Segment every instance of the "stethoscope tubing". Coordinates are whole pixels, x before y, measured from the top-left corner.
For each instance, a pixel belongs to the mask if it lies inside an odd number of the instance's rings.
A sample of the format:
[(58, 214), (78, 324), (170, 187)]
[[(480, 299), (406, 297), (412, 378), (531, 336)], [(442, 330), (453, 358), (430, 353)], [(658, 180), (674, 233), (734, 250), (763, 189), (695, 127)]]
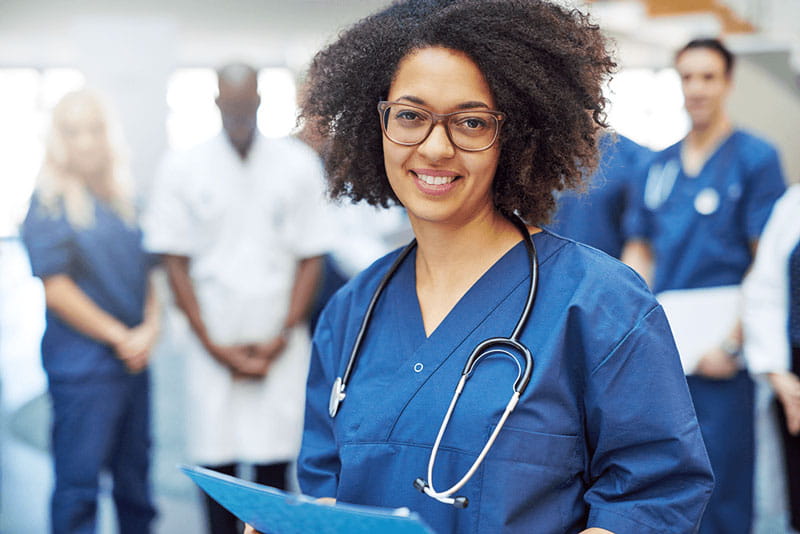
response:
[[(538, 259), (536, 249), (526, 226), (518, 216), (514, 215), (509, 218), (522, 235), (530, 263), (530, 277), (526, 301), (522, 312), (510, 336), (489, 338), (477, 345), (466, 361), (454, 394), (444, 417), (432, 449), (428, 464), (427, 477), (430, 483), (418, 478), (413, 482), (416, 488), (427, 495), (441, 502), (463, 508), (467, 506), (468, 500), (464, 497), (453, 497), (454, 493), (464, 486), (474, 474), (485, 458), (510, 414), (514, 410), (527, 387), (533, 373), (534, 361), (531, 351), (520, 342), (520, 337), (533, 309), (538, 286)], [(513, 394), (492, 433), (476, 459), (466, 473), (456, 484), (443, 491), (436, 491), (433, 485), (433, 471), (440, 444), (460, 396), (466, 383), (482, 358), (495, 353), (501, 353), (511, 358), (518, 365), (518, 374), (513, 387)], [(357, 359), (360, 347), (368, 329), (374, 309), (387, 284), (402, 263), (416, 245), (416, 240), (412, 240), (401, 252), (392, 264), (374, 292), (361, 323), (345, 371), (341, 377), (337, 377), (333, 385), (329, 407), (329, 414), (333, 419), (338, 412), (339, 407), (346, 395), (346, 388)], [(524, 369), (508, 349), (512, 349), (522, 355), (525, 361)]]

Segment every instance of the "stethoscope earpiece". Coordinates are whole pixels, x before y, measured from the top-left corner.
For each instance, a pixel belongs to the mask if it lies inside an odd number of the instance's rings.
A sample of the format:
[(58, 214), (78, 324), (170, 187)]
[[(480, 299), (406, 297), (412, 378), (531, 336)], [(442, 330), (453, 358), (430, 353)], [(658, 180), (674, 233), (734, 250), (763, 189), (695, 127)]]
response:
[[(529, 290), (524, 308), (511, 335), (507, 337), (497, 337), (488, 339), (477, 345), (468, 358), (463, 370), (431, 451), (428, 466), (428, 482), (420, 477), (414, 480), (413, 485), (420, 492), (443, 503), (462, 509), (468, 507), (469, 501), (465, 496), (453, 496), (473, 475), (488, 453), (509, 415), (513, 411), (531, 379), (534, 363), (532, 353), (518, 340), (532, 310), (538, 285), (538, 261), (535, 246), (523, 221), (518, 216), (514, 215), (509, 218), (522, 235), (529, 258), (531, 272)], [(483, 357), (496, 353), (505, 355), (514, 360), (518, 367), (518, 376), (514, 383), (512, 396), (495, 428), (474, 463), (460, 481), (447, 490), (438, 493), (433, 486), (433, 468), (440, 443), (465, 384)], [(373, 310), (384, 289), (403, 261), (415, 246), (417, 241), (412, 241), (398, 256), (381, 281), (371, 299), (361, 324), (344, 374), (336, 379), (333, 385), (329, 402), (329, 414), (331, 418), (335, 417), (346, 394), (345, 390), (356, 361), (361, 344), (371, 320)], [(524, 368), (508, 349), (512, 349), (520, 353), (525, 361)]]

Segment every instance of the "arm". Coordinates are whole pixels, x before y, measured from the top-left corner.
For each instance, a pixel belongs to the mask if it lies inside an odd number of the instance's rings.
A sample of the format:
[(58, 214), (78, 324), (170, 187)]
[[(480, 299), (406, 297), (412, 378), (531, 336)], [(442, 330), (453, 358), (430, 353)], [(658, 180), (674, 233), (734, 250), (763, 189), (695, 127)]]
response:
[(334, 428), (334, 420), (330, 418), (328, 411), (328, 402), (336, 366), (341, 354), (341, 343), (337, 336), (342, 332), (333, 328), (330, 318), (329, 308), (321, 315), (312, 344), (312, 351), (307, 383), (305, 414), (302, 445), (297, 462), (298, 482), (303, 493), (316, 497), (336, 497), (341, 466)]
[(656, 307), (646, 313), (610, 353), (602, 358), (587, 378), (585, 398), (587, 445), (592, 453), (589, 464), (590, 483), (584, 498), (589, 507), (588, 527), (608, 529), (619, 534), (634, 533), (693, 532), (699, 523), (713, 486), (713, 477), (682, 369), (663, 309)]
[(288, 310), (279, 335), (274, 338), (253, 347), (256, 356), (271, 363), (282, 353), (287, 344), (289, 331), (303, 321), (307, 316), (313, 303), (322, 271), (323, 260), (321, 255), (299, 260), (296, 272)]
[(134, 372), (144, 369), (149, 360), (151, 352), (159, 335), (161, 313), (154, 285), (151, 278), (148, 284), (148, 292), (146, 298), (142, 323), (130, 329), (128, 336), (120, 346), (118, 352), (128, 368)]
[[(731, 330), (719, 344), (708, 351), (700, 358), (694, 373), (712, 379), (721, 380), (730, 379), (739, 372), (740, 368), (739, 358), (743, 343), (743, 328), (741, 319), (739, 319)], [(755, 257), (758, 246), (758, 240), (752, 240), (750, 244), (752, 256)], [(748, 273), (752, 267), (751, 263)]]
[(165, 255), (164, 262), (170, 283), (177, 305), (185, 315), (195, 335), (210, 355), (237, 374), (252, 376), (264, 376), (267, 369), (266, 363), (250, 356), (250, 348), (244, 345), (224, 346), (216, 344), (210, 337), (204, 323), (192, 281), (189, 274), (189, 258), (185, 256)]
[(621, 256), (621, 261), (632, 268), (644, 279), (648, 286), (652, 287), (653, 277), (654, 257), (651, 249), (648, 243), (641, 239), (634, 238), (625, 243)]
[(149, 289), (145, 310), (145, 318), (143, 323), (134, 328), (130, 328), (100, 307), (66, 274), (57, 274), (43, 278), (46, 306), (77, 331), (100, 342), (111, 346), (130, 372), (140, 372), (147, 364), (149, 355), (157, 337), (159, 316), (157, 302), (151, 285)]
[(66, 274), (57, 274), (43, 278), (46, 306), (77, 331), (102, 343), (107, 344), (115, 348), (123, 342), (129, 332), (126, 325), (101, 308)]

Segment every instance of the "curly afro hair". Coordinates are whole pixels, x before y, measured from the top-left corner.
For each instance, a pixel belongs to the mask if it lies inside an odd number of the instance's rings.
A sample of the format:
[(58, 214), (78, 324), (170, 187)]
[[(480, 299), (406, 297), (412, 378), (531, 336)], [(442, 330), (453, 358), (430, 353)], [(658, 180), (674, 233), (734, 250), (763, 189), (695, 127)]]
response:
[(400, 61), (415, 50), (438, 46), (466, 53), (480, 68), (492, 91), (498, 109), (508, 115), (500, 136), (500, 158), (493, 185), (494, 204), (502, 213), (517, 213), (531, 225), (546, 224), (555, 205), (553, 191), (583, 187), (582, 177), (597, 164), (596, 131), (605, 125), (602, 86), (615, 67), (599, 28), (584, 15), (541, 0), (405, 0), (360, 21), (313, 58), (301, 104), (301, 119), (323, 138), (322, 151), (332, 196), (384, 206), (398, 202), (389, 184), (384, 167), (381, 132), (375, 104), (386, 97)]

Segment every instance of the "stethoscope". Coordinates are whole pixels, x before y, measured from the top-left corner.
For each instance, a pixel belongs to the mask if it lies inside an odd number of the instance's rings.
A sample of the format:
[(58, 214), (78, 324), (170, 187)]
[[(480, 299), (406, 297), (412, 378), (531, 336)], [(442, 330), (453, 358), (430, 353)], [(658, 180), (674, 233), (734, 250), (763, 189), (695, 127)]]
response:
[[(468, 482), (481, 464), (494, 443), (507, 418), (515, 408), (531, 378), (534, 362), (530, 351), (518, 340), (532, 310), (538, 285), (538, 260), (535, 246), (523, 221), (517, 215), (511, 215), (510, 220), (522, 234), (530, 263), (531, 276), (526, 303), (511, 336), (488, 338), (475, 347), (467, 360), (447, 411), (442, 422), (429, 459), (427, 477), (430, 483), (419, 477), (412, 483), (416, 489), (440, 502), (460, 508), (467, 508), (468, 500), (465, 496), (452, 496)], [(465, 384), (483, 358), (493, 354), (498, 354), (512, 359), (517, 366), (518, 374), (513, 386), (513, 393), (498, 423), (477, 458), (463, 477), (449, 489), (441, 491), (435, 490), (433, 484), (433, 470), (440, 443)], [(332, 419), (336, 416), (341, 403), (346, 396), (346, 387), (354, 367), (361, 344), (369, 326), (375, 305), (386, 286), (404, 260), (417, 244), (415, 239), (403, 249), (380, 282), (370, 301), (360, 327), (344, 373), (334, 381), (329, 402), (329, 414)], [(512, 354), (511, 350), (517, 351), (525, 358), (525, 367), (520, 365), (519, 359)]]

